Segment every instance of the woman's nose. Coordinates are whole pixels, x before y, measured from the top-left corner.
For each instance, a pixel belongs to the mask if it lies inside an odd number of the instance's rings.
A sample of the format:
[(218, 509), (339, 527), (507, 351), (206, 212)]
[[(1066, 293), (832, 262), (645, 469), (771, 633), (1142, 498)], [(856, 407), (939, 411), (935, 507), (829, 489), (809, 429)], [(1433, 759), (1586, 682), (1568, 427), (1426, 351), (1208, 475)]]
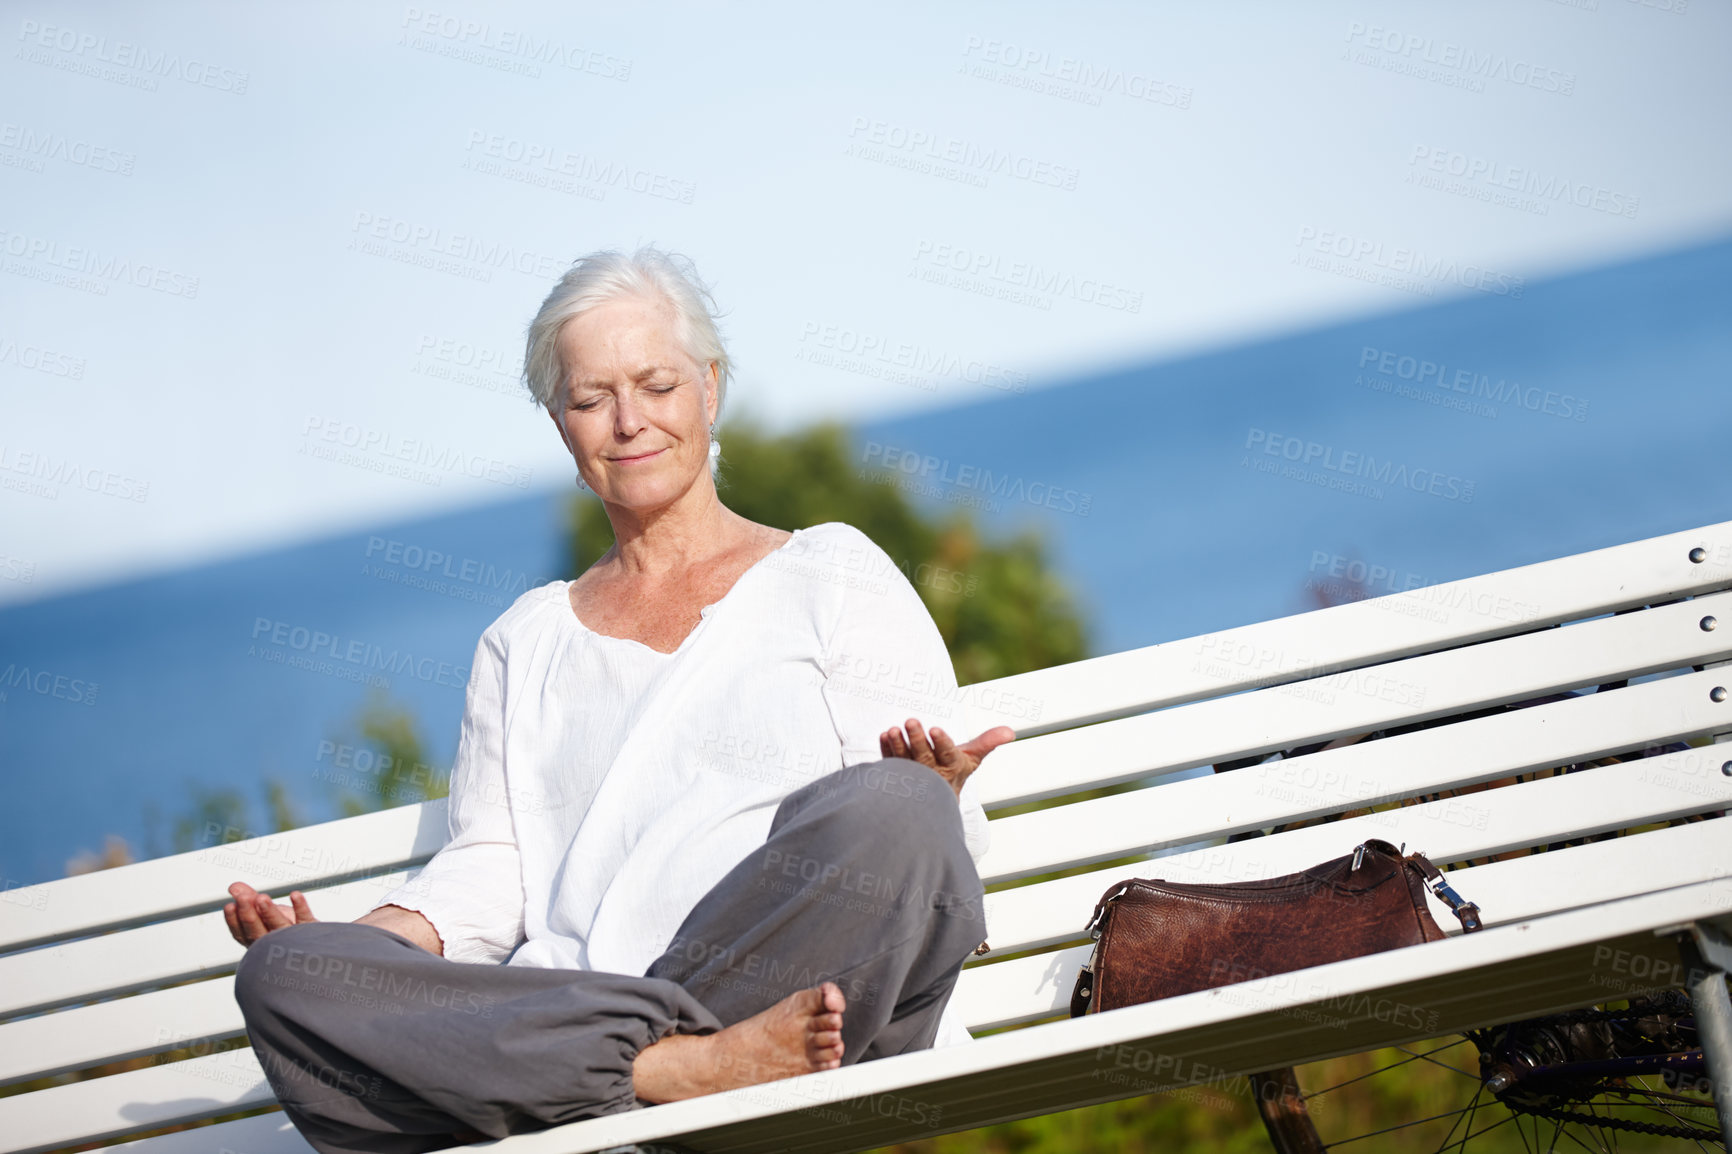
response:
[(645, 425), (635, 401), (626, 396), (617, 400), (615, 406), (615, 429), (617, 434), (626, 437), (632, 436)]

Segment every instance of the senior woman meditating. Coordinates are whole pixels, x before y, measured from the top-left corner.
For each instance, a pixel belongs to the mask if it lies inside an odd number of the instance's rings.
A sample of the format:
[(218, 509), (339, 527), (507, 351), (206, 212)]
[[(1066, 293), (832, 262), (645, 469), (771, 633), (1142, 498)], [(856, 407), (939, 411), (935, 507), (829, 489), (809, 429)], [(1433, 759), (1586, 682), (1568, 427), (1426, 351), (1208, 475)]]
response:
[(946, 1007), (963, 961), (985, 938), (977, 860), (986, 847), (985, 818), (967, 782), (985, 754), (1015, 735), (1000, 725), (964, 742), (908, 712), (970, 724), (935, 623), (892, 561), (857, 528), (834, 522), (790, 532), (748, 521), (717, 499), (713, 432), (730, 375), (708, 294), (685, 262), (647, 248), (629, 257), (603, 252), (579, 260), (548, 296), (529, 329), (525, 376), (614, 528), (615, 545), (581, 576), (527, 591), (482, 634), (473, 663), (449, 796), (450, 839), (420, 872), (355, 923), (317, 922), (298, 890), (284, 907), (237, 881), (224, 917), (247, 950), (235, 979), (252, 1044), (288, 1116), (322, 1153), (425, 1151), (968, 1039)]

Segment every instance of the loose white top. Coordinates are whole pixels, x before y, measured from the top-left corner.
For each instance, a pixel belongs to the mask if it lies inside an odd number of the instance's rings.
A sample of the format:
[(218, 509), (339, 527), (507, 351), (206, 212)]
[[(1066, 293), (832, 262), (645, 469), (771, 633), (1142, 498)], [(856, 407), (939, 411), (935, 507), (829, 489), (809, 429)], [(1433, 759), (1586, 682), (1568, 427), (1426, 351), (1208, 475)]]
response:
[[(380, 901), (419, 911), (435, 926), (450, 960), (641, 974), (663, 952), (690, 910), (732, 867), (765, 841), (779, 801), (801, 786), (851, 764), (879, 760), (878, 733), (913, 716), (963, 742), (976, 736), (975, 711), (957, 690), (953, 666), (938, 630), (906, 577), (876, 544), (850, 524), (831, 522), (804, 529), (746, 571), (671, 654), (589, 630), (570, 607), (568, 580), (527, 591), (483, 633), (476, 651), (449, 789), (450, 840), (417, 875)], [(961, 797), (966, 844), (977, 863), (987, 848), (986, 819), (969, 784)], [(937, 1043), (969, 1039), (947, 1007)], [(945, 791), (932, 804), (956, 804)]]

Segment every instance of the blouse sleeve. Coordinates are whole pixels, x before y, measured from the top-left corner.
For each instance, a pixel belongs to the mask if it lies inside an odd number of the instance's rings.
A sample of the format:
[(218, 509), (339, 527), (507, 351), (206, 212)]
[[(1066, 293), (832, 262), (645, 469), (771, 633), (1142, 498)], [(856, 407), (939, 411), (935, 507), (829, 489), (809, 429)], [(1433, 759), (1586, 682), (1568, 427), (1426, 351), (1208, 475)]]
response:
[(504, 770), (504, 674), (502, 645), (492, 627), (482, 637), (476, 649), (450, 784), (448, 807), (450, 839), (415, 876), (378, 902), (421, 912), (439, 933), (445, 959), (467, 963), (502, 963), (524, 939), (525, 901), (518, 848)]
[[(936, 625), (911, 584), (885, 552), (862, 533), (858, 542), (870, 563), (846, 565), (842, 611), (825, 652), (826, 666), (823, 693), (842, 744), (843, 766), (880, 760), (879, 733), (914, 716), (928, 729), (937, 726), (959, 743), (979, 735), (974, 713), (958, 690), (952, 661)], [(977, 864), (985, 855), (989, 842), (986, 818), (972, 777), (964, 786), (959, 797), (966, 845)]]

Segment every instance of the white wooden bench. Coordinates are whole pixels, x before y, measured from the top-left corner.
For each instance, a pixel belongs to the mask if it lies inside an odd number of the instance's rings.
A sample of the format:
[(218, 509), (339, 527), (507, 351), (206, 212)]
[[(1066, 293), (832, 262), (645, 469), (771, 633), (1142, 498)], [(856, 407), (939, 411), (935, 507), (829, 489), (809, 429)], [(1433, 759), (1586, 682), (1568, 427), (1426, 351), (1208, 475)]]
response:
[[(992, 953), (966, 969), (955, 998), (975, 1031), (1062, 1019), (1073, 977), (1090, 949), (1082, 929), (1100, 892), (1124, 875), (1219, 881), (1278, 875), (1336, 855), (1368, 835), (1422, 850), (1441, 866), (1658, 822), (1656, 829), (1452, 870), (1452, 884), (1484, 910), (1484, 932), (1071, 1021), (1055, 1020), (944, 1048), (506, 1139), (504, 1154), (565, 1154), (660, 1141), (703, 1151), (854, 1150), (1606, 1001), (1645, 975), (1677, 975), (1680, 927), (1706, 940), (1732, 926), (1732, 745), (1712, 746), (1732, 730), (1732, 529), (1727, 523), (1003, 679), (977, 688), (1020, 733), (980, 775), (989, 810), (1131, 782), (1144, 788), (994, 820), (988, 885), (1140, 853), (1167, 853), (1160, 862), (1106, 868), (992, 893), (987, 910)], [(243, 1030), (230, 985), (239, 954), (218, 911), (237, 878), (279, 896), (302, 887), (323, 918), (355, 918), (435, 851), (447, 833), (445, 803), (439, 800), (7, 892), (0, 914), (0, 1083), (193, 1045), (195, 1057), (0, 1099), (0, 1151), (38, 1151), (271, 1105), (271, 1094), (249, 1048), (209, 1050)], [(137, 1141), (141, 1151), (287, 1154), (308, 1149), (279, 1111)], [(1229, 843), (1225, 836), (1457, 789), (1681, 740), (1698, 748), (1528, 780)], [(1181, 771), (1478, 710), (1482, 715), (1205, 777)], [(1635, 684), (1488, 715), (1483, 708), (1630, 680)]]

